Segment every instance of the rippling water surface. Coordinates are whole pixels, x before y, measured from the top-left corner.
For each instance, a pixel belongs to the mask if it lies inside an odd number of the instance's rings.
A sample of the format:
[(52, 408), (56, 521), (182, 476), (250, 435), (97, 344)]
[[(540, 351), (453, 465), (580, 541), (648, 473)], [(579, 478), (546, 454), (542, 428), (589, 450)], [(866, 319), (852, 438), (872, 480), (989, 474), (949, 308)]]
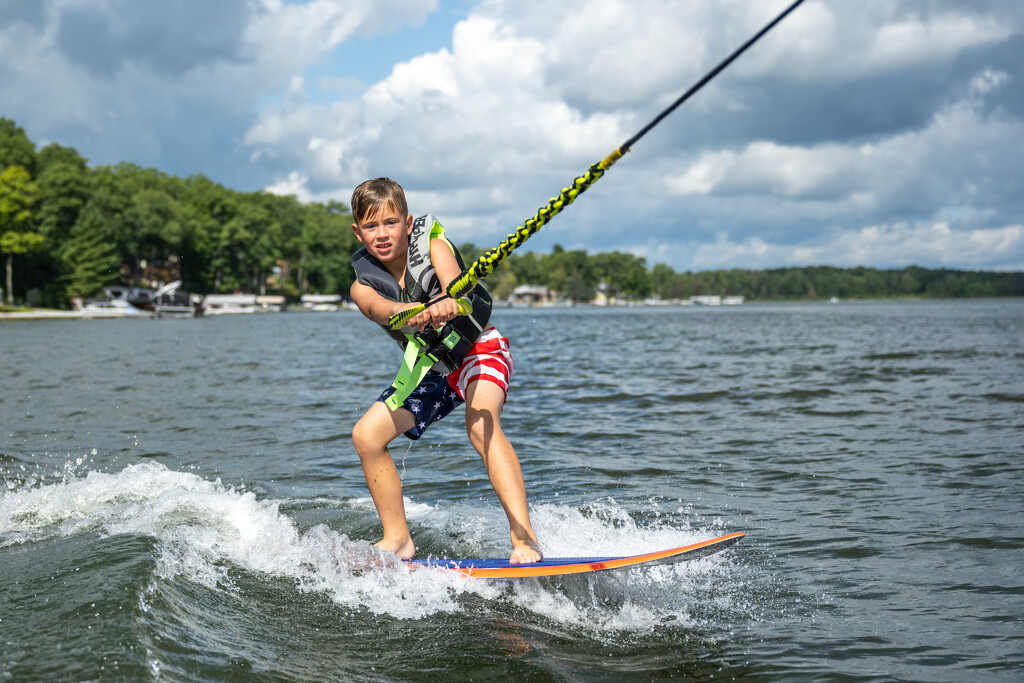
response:
[[(350, 442), (350, 427), (393, 376), (399, 350), (359, 314), (293, 314), (166, 320), (0, 322), (0, 680), (625, 680), (641, 678), (776, 680), (1021, 680), (1024, 666), (1024, 300), (991, 301), (749, 305), (733, 308), (498, 310), (494, 320), (512, 342), (518, 365), (503, 423), (523, 462), (535, 525), (547, 555), (631, 554), (746, 530), (748, 538), (724, 553), (690, 563), (566, 578), (487, 582), (403, 567), (370, 548), (380, 529)], [(454, 414), (413, 445), (402, 440), (392, 450), (404, 478), (410, 522), (421, 554), (495, 556), (508, 554), (507, 526), (479, 461)]]

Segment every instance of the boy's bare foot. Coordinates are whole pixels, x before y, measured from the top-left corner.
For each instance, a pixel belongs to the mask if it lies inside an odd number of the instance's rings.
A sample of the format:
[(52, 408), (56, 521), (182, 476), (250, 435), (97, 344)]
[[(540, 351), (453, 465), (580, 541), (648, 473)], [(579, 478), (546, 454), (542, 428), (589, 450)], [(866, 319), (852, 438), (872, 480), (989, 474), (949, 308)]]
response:
[(386, 538), (375, 544), (375, 547), (385, 551), (393, 553), (403, 560), (409, 560), (413, 558), (415, 554), (415, 547), (411, 537), (407, 537), (398, 541), (392, 541)]
[(512, 564), (524, 564), (539, 562), (543, 556), (538, 544), (533, 540), (519, 542), (513, 541), (513, 551), (509, 561)]

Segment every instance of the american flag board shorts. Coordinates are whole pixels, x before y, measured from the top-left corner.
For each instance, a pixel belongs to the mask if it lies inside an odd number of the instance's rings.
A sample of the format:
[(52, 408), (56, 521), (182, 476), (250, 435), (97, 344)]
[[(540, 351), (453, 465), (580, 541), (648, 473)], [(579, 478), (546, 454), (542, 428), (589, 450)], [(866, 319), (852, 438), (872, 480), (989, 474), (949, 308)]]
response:
[(464, 400), (469, 383), (476, 380), (490, 381), (501, 387), (507, 399), (509, 382), (514, 369), (514, 362), (510, 351), (508, 339), (504, 337), (493, 327), (488, 327), (471, 347), (459, 369), (448, 375), (448, 384)]
[[(466, 390), (472, 381), (489, 381), (499, 386), (507, 398), (509, 382), (514, 368), (514, 363), (507, 338), (501, 336), (495, 328), (489, 326), (472, 346), (460, 367), (446, 377), (432, 370), (401, 405), (416, 417), (416, 425), (404, 435), (413, 440), (418, 439), (430, 425), (446, 416), (465, 401)], [(388, 387), (377, 400), (383, 402), (394, 392), (394, 387)]]

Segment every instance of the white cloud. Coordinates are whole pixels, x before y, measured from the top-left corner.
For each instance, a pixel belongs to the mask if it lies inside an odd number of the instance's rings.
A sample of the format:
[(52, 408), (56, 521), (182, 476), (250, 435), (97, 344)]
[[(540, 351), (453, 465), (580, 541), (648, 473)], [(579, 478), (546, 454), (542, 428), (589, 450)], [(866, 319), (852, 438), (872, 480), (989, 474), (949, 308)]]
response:
[[(124, 159), (168, 169), (184, 153), (198, 159), (208, 153), (211, 165), (236, 152), (244, 132), (224, 128), (249, 125), (253, 110), (268, 97), (295, 92), (305, 70), (350, 36), (392, 29), (401, 23), (421, 24), (437, 0), (316, 0), (303, 4), (272, 2), (181, 3), (174, 8), (113, 0), (49, 0), (40, 26), (17, 23), (0, 29), (0, 81), (4, 88), (4, 115), (21, 122), (35, 139), (34, 130), (72, 133), (91, 147), (94, 161), (110, 164)], [(205, 170), (206, 161), (198, 162), (184, 174)]]
[[(627, 3), (616, 0), (599, 0), (585, 3), (571, 3), (561, 21), (556, 22), (547, 41), (549, 66), (546, 82), (560, 96), (595, 106), (609, 108), (644, 105), (665, 93), (674, 93), (685, 83), (699, 76), (701, 67), (707, 59), (708, 48), (705, 27), (712, 23), (713, 7), (705, 3), (690, 3), (683, 21), (679, 5), (665, 2)], [(529, 31), (529, 13), (504, 17), (522, 30)]]
[(924, 9), (919, 2), (876, 2), (807, 2), (778, 27), (775, 39), (758, 46), (756, 57), (739, 65), (737, 71), (746, 78), (779, 77), (833, 83), (837, 80), (852, 80), (950, 63), (966, 50), (980, 46), (997, 44), (1021, 29), (993, 14), (979, 14), (967, 5), (946, 10), (938, 6)]
[[(119, 0), (48, 0), (44, 8), (0, 23), (0, 81), (5, 115), (21, 123), (34, 139), (74, 145), (98, 164), (127, 160), (184, 175), (200, 171), (240, 189), (265, 188), (305, 199), (347, 199), (352, 187), (367, 176), (391, 175), (405, 184), (415, 209), (434, 212), (463, 239), (484, 243), (505, 235), (590, 164), (606, 155), (786, 5), (790, 0), (482, 0), (467, 4), (447, 47), (389, 64), (389, 75), (364, 89), (340, 61), (338, 48), (359, 36), (368, 59), (389, 59), (386, 42), (367, 38), (423, 22), (438, 0), (237, 0), (237, 5), (184, 0), (174, 8)], [(681, 267), (715, 267), (714, 259), (747, 259), (763, 266), (811, 256), (831, 258), (825, 244), (842, 244), (846, 236), (890, 247), (874, 252), (942, 264), (943, 255), (897, 236), (916, 236), (980, 263), (986, 249), (1006, 264), (1024, 261), (1017, 233), (1024, 205), (1017, 141), (1024, 135), (1019, 89), (1024, 8), (1018, 3), (893, 0), (838, 2), (810, 0), (683, 108), (658, 126), (610, 174), (532, 243), (628, 250)], [(931, 232), (942, 224), (951, 232), (944, 241)], [(198, 21), (215, 12), (221, 21)]]
[[(1019, 174), (1019, 159), (1006, 153), (1008, 141), (1024, 139), (1024, 121), (986, 113), (982, 101), (968, 98), (939, 110), (924, 129), (902, 133), (875, 142), (843, 144), (828, 143), (806, 147), (780, 144), (767, 140), (750, 142), (740, 150), (718, 150), (701, 153), (682, 173), (665, 177), (666, 188), (677, 195), (760, 196), (810, 203), (829, 202), (846, 215), (893, 210), (912, 204), (922, 210), (1008, 201), (1022, 188), (1004, 182)], [(986, 70), (972, 80), (976, 92), (990, 93), (1008, 81), (1006, 76)]]
[[(290, 151), (317, 188), (337, 187), (340, 199), (363, 177), (389, 174), (405, 183), (416, 205), (444, 216), (451, 227), (471, 227), (478, 242), (506, 234), (556, 190), (635, 131), (653, 111), (651, 105), (677, 96), (680, 78), (690, 82), (786, 4), (693, 2), (683, 11), (671, 3), (602, 1), (589, 3), (482, 3), (454, 28), (452, 47), (402, 63), (342, 114), (327, 106), (305, 120), (298, 113), (314, 109), (305, 105), (264, 112), (268, 122), (281, 116), (289, 135), (327, 140), (313, 147), (296, 139)], [(1021, 121), (985, 114), (984, 98), (1006, 87), (1012, 77), (1004, 71), (983, 68), (964, 91), (970, 99), (947, 102), (924, 126), (873, 139), (797, 145), (766, 139), (700, 152), (660, 144), (652, 133), (643, 163), (622, 163), (630, 177), (617, 181), (621, 205), (653, 192), (646, 210), (657, 211), (661, 186), (680, 196), (763, 198), (757, 201), (707, 206), (707, 223), (739, 209), (754, 211), (745, 233), (786, 231), (786, 220), (810, 234), (914, 212), (925, 221), (951, 215), (989, 221), (983, 202), (1004, 200), (1008, 188), (998, 179), (1013, 171), (1017, 161), (1005, 154), (1006, 141), (1022, 137)], [(900, 2), (863, 5), (809, 3), (739, 63), (742, 78), (705, 97), (705, 107), (751, 116), (736, 85), (755, 77), (778, 81), (861, 79), (939, 62), (948, 63), (965, 49), (998, 42), (1017, 29), (990, 16), (938, 11), (929, 15)], [(748, 238), (741, 253), (754, 260), (792, 260), (799, 237), (790, 231), (789, 245)], [(582, 209), (557, 223), (562, 243), (593, 244)], [(629, 251), (629, 227), (603, 227), (601, 238)], [(654, 169), (683, 166), (660, 184)], [(697, 253), (725, 254), (713, 245)], [(882, 6), (881, 21), (871, 16)]]
[[(486, 188), (521, 179), (556, 161), (559, 180), (606, 154), (627, 134), (618, 115), (602, 112), (586, 116), (542, 88), (549, 63), (545, 46), (534, 38), (520, 36), (489, 17), (473, 14), (455, 27), (451, 50), (441, 50), (395, 65), (389, 77), (369, 88), (358, 102), (332, 106), (317, 106), (294, 100), (264, 111), (244, 139), (262, 154), (282, 149), (298, 165), (310, 170), (310, 183), (338, 187), (340, 196), (366, 176), (387, 175), (399, 178), (413, 190), (423, 193), (445, 191), (444, 196), (470, 190), (488, 195)], [(444, 198), (444, 208), (453, 208), (458, 201)], [(307, 141), (315, 137), (324, 141), (312, 147)]]
[(999, 89), (1010, 79), (1009, 75), (1004, 71), (996, 71), (986, 68), (971, 80), (969, 90), (972, 95), (979, 95), (983, 96)]
[(289, 174), (287, 178), (265, 188), (265, 191), (274, 194), (284, 196), (293, 195), (301, 202), (307, 202), (311, 201), (312, 197), (307, 188), (307, 179), (300, 173), (294, 171)]

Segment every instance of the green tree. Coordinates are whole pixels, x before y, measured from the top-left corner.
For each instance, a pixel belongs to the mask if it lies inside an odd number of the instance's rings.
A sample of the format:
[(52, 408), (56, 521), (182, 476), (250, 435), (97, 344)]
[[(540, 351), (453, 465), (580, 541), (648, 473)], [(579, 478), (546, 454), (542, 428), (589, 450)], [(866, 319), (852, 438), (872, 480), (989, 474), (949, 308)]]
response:
[(165, 279), (161, 274), (170, 254), (176, 254), (187, 228), (182, 224), (183, 212), (180, 202), (161, 188), (143, 188), (133, 193), (128, 207), (123, 215), (126, 231), (128, 253), (138, 265), (136, 284), (148, 284)]
[(496, 301), (509, 299), (512, 295), (516, 287), (519, 284), (515, 274), (510, 268), (494, 272), (486, 282), (486, 287)]
[(627, 296), (644, 297), (651, 293), (652, 289), (651, 277), (647, 271), (645, 259), (629, 254), (616, 251), (600, 253), (593, 257), (593, 269), (600, 278), (607, 282), (615, 294)]
[(351, 228), (353, 220), (350, 211), (343, 203), (331, 201), (327, 203), (313, 203), (305, 206), (302, 232), (301, 251), (296, 276), (300, 293), (314, 292), (347, 294), (354, 275), (350, 263), (351, 254), (359, 247)]
[(258, 291), (260, 268), (263, 257), (261, 250), (265, 247), (258, 240), (266, 231), (272, 219), (266, 209), (258, 204), (242, 200), (237, 202), (233, 216), (221, 226), (213, 262), (218, 274), (218, 289), (246, 291)]
[(72, 149), (51, 144), (39, 152), (38, 174), (36, 178), (40, 194), (39, 204), (34, 213), (39, 232), (56, 244), (66, 240), (80, 212), (92, 193), (92, 185), (85, 159)]
[(547, 272), (547, 286), (565, 296), (578, 300), (589, 300), (593, 297), (599, 278), (593, 262), (583, 250), (566, 251), (560, 245), (555, 245), (552, 253), (543, 259), (543, 267)]
[(201, 175), (189, 177), (185, 182), (186, 197), (192, 230), (183, 250), (183, 279), (190, 290), (205, 293), (212, 291), (220, 291), (217, 286), (219, 282), (214, 262), (223, 224), (233, 216), (236, 209), (235, 193)]
[(801, 298), (808, 295), (809, 288), (806, 277), (801, 269), (791, 268), (781, 270), (778, 287), (777, 294), (784, 298)]
[(269, 255), (271, 260), (268, 266), (271, 270), (276, 268), (278, 272), (274, 279), (273, 285), (284, 294), (292, 296), (298, 293), (298, 286), (292, 283), (293, 271), (297, 271), (297, 265), (301, 258), (303, 231), (305, 217), (303, 207), (294, 196), (281, 196), (262, 192), (260, 196), (274, 218), (275, 228), (272, 234), (272, 249)]
[(675, 290), (676, 274), (672, 268), (664, 264), (656, 264), (652, 270), (650, 278), (653, 292), (661, 299), (670, 299), (679, 297)]
[(594, 297), (595, 289), (595, 284), (589, 283), (584, 274), (577, 270), (572, 272), (567, 281), (564, 292), (565, 296), (575, 301), (588, 301)]
[(36, 153), (35, 146), (27, 136), (22, 128), (17, 126), (15, 122), (9, 119), (0, 117), (0, 171), (10, 166), (20, 166), (28, 171), (30, 175), (35, 172), (36, 164)]
[(541, 259), (536, 252), (528, 252), (523, 254), (513, 253), (496, 268), (495, 273), (498, 273), (507, 268), (514, 274), (518, 284), (544, 284), (547, 280), (547, 275)]
[(67, 272), (66, 279), (66, 292), (69, 297), (87, 297), (96, 295), (107, 285), (114, 283), (119, 277), (118, 266), (121, 259), (107, 221), (100, 208), (95, 204), (89, 204), (82, 211), (72, 230), (65, 254)]
[(33, 231), (19, 229), (29, 223), (32, 216), (32, 207), (38, 199), (38, 190), (27, 169), (18, 165), (9, 165), (0, 174), (0, 252), (6, 255), (6, 275), (5, 279), (8, 303), (13, 305), (13, 256), (27, 254), (41, 249), (45, 241), (43, 236)]
[(568, 288), (569, 276), (563, 267), (556, 267), (547, 270), (545, 285), (550, 289), (556, 292), (563, 297), (568, 295)]

